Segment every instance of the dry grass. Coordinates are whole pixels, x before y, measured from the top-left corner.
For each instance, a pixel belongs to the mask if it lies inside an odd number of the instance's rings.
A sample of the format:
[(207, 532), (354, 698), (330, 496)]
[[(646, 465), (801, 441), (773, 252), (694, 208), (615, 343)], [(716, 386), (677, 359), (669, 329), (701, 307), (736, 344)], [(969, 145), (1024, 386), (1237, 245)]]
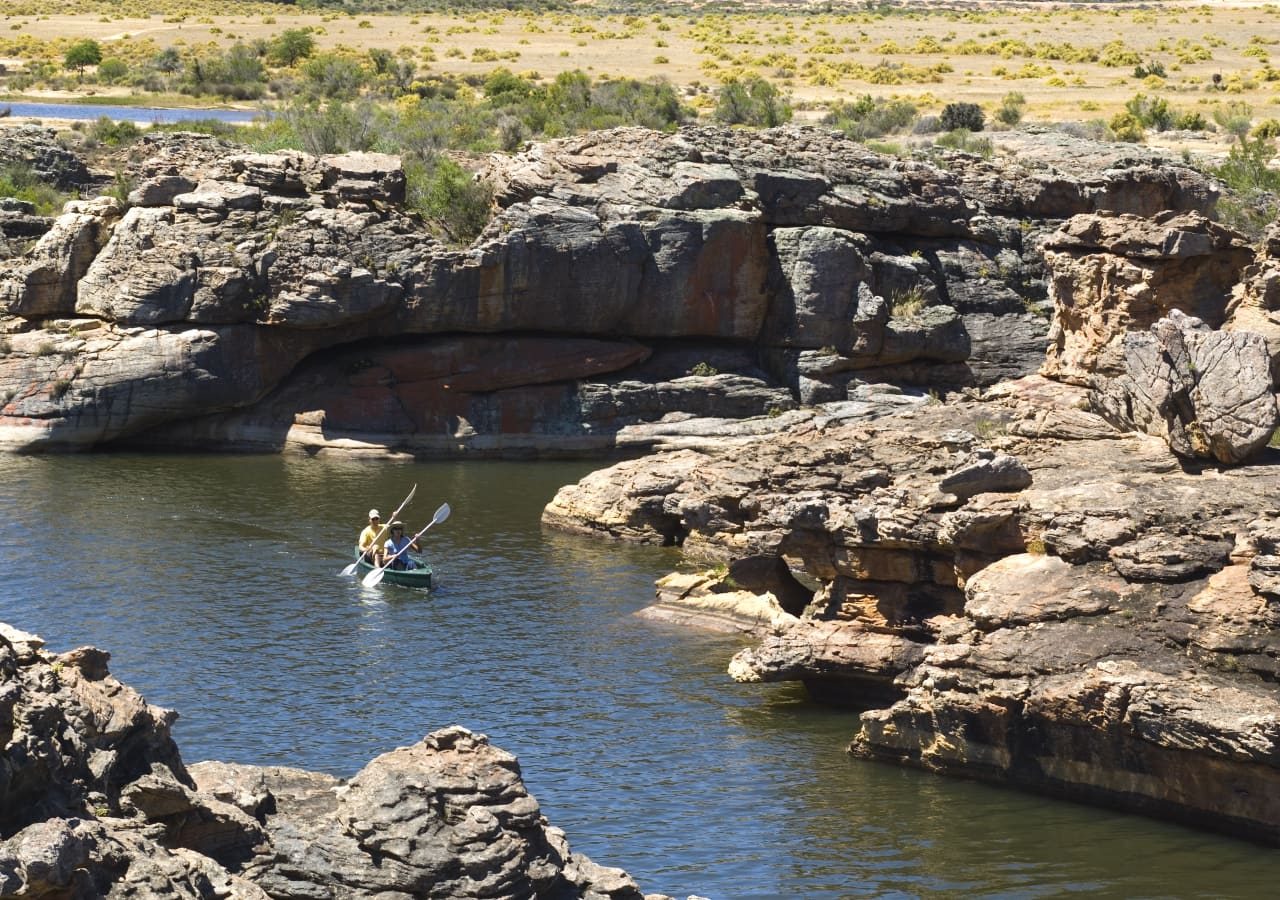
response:
[[(1137, 92), (1160, 95), (1180, 110), (1209, 112), (1219, 103), (1238, 100), (1252, 105), (1256, 119), (1280, 115), (1280, 7), (1241, 0), (1208, 6), (1178, 2), (1139, 6), (1020, 5), (988, 2), (943, 10), (922, 1), (886, 16), (861, 10), (847, 14), (758, 12), (729, 15), (613, 15), (509, 12), (405, 15), (298, 15), (286, 7), (224, 2), (216, 7), (236, 14), (202, 15), (213, 4), (44, 2), (3, 4), (10, 14), (0, 18), (0, 52), (12, 65), (37, 54), (59, 61), (68, 40), (91, 36), (108, 45), (107, 54), (140, 59), (166, 46), (190, 49), (272, 37), (287, 28), (314, 28), (319, 48), (388, 49), (416, 60), (424, 71), (462, 75), (487, 73), (499, 65), (549, 78), (564, 70), (583, 68), (594, 76), (666, 77), (705, 105), (722, 79), (757, 72), (784, 88), (802, 111), (865, 94), (910, 98), (928, 112), (956, 99), (977, 102), (990, 112), (1010, 90), (1025, 94), (1027, 122), (1108, 118)], [(1100, 61), (1068, 61), (1051, 55), (1106, 55), (1111, 47), (1165, 66), (1165, 79), (1136, 79), (1132, 63), (1109, 67)], [(147, 16), (126, 13), (154, 8), (167, 10)]]

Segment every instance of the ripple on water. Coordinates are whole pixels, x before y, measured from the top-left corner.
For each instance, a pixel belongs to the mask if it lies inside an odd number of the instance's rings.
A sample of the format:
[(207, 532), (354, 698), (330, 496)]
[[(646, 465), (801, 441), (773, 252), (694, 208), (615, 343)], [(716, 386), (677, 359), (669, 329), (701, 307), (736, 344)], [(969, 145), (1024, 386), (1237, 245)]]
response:
[[(1140, 819), (850, 759), (842, 750), (857, 726), (854, 716), (813, 706), (794, 685), (734, 685), (723, 672), (741, 641), (641, 620), (631, 614), (653, 598), (653, 580), (676, 564), (668, 550), (611, 546), (540, 531), (538, 513), (557, 488), (590, 468), (568, 464), (360, 464), (272, 457), (123, 456), (0, 457), (0, 546), (12, 574), (0, 595), (0, 618), (44, 635), (56, 649), (92, 642), (112, 652), (112, 670), (154, 702), (182, 712), (175, 732), (186, 758), (301, 766), (349, 776), (372, 757), (453, 722), (481, 731), (520, 758), (527, 781), (551, 822), (566, 829), (576, 850), (630, 870), (647, 890), (728, 900), (870, 897), (1270, 896), (1280, 861), (1276, 852)], [(405, 519), (416, 530), (445, 499), (455, 512), (425, 538), (438, 581), (431, 594), (338, 577), (369, 505), (392, 510), (415, 481), (420, 489)]]

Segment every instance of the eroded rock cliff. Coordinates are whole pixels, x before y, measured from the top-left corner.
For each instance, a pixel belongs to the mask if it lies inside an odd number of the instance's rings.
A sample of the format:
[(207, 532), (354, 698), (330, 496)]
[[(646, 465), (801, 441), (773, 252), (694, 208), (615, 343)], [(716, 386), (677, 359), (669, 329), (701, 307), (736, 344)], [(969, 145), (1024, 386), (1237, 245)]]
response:
[[(468, 249), (443, 247), (404, 205), (405, 179), (397, 158), (365, 153), (318, 159), (298, 153), (251, 154), (199, 135), (146, 135), (133, 155), (128, 210), (108, 200), (76, 205), (52, 221), (0, 210), (4, 234), (34, 234), (34, 245), (12, 245), (0, 268), (5, 340), (0, 360), (0, 445), (16, 450), (81, 449), (132, 439), (153, 446), (419, 454), (564, 454), (650, 446), (662, 436), (643, 427), (682, 418), (734, 420), (816, 403), (855, 399), (863, 381), (954, 389), (1026, 374), (1041, 365), (1047, 313), (1041, 245), (1065, 217), (1106, 211), (1144, 214), (1170, 207), (1210, 213), (1217, 195), (1208, 181), (1183, 165), (1071, 145), (994, 163), (963, 156), (939, 157), (935, 164), (885, 158), (828, 131), (798, 127), (759, 132), (697, 126), (669, 135), (628, 128), (538, 145), (514, 157), (493, 157), (480, 174), (495, 186), (496, 215)], [(26, 155), (63, 159), (48, 133), (30, 132)]]

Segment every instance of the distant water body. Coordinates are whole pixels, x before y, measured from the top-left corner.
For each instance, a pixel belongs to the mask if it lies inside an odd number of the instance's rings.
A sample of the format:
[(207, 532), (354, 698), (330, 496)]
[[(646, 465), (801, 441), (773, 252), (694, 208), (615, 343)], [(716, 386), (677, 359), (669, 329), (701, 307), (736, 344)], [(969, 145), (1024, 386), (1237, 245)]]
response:
[(129, 121), (142, 124), (172, 124), (187, 121), (207, 120), (211, 119), (232, 124), (248, 124), (258, 117), (264, 115), (261, 111), (253, 110), (178, 108), (163, 108), (64, 103), (45, 103), (0, 101), (0, 110), (7, 108), (14, 117), (83, 120), (96, 120), (102, 117), (117, 121)]
[[(81, 455), (62, 457), (0, 456), (0, 620), (43, 635), (56, 652), (91, 643), (111, 652), (110, 669), (153, 703), (180, 711), (174, 733), (185, 759), (300, 766), (350, 776), (373, 757), (456, 722), (481, 732), (520, 758), (527, 784), (551, 822), (567, 831), (573, 848), (604, 864), (626, 867), (646, 890), (724, 900), (845, 900), (849, 898), (1257, 898), (1277, 896), (1280, 852), (1146, 819), (854, 759), (843, 750), (859, 724), (855, 715), (814, 705), (798, 685), (737, 685), (724, 672), (742, 639), (649, 622), (633, 614), (654, 600), (654, 580), (681, 563), (674, 550), (613, 544), (541, 530), (539, 512), (558, 488), (594, 468), (585, 463), (361, 463), (287, 457)], [(415, 482), (419, 490), (403, 519), (417, 530), (446, 499), (454, 514), (426, 536), (439, 587), (429, 595), (388, 584), (372, 590), (338, 575), (370, 505), (388, 515)]]

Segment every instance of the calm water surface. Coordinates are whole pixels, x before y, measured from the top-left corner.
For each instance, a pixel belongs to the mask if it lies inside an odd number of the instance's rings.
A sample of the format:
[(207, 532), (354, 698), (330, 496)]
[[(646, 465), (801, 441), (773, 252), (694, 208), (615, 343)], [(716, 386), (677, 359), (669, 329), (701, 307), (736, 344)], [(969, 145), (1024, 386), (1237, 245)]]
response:
[(96, 120), (102, 116), (117, 121), (130, 121), (143, 124), (163, 124), (212, 119), (228, 123), (247, 124), (264, 114), (260, 111), (248, 110), (194, 108), (166, 108), (89, 104), (0, 101), (0, 109), (9, 108), (11, 116), (22, 117), (79, 120)]
[[(1108, 897), (1274, 897), (1280, 853), (1156, 822), (859, 761), (841, 752), (856, 724), (849, 714), (815, 708), (795, 686), (739, 686), (723, 674), (739, 640), (648, 623), (633, 616), (653, 595), (653, 581), (678, 563), (671, 551), (610, 545), (540, 531), (538, 514), (557, 488), (590, 470), (587, 464), (534, 463), (367, 464), (270, 457), (88, 456), (52, 458), (0, 457), (0, 548), (8, 570), (0, 598), (0, 619), (43, 635), (56, 651), (91, 642), (112, 652), (112, 671), (156, 703), (182, 712), (175, 733), (186, 759), (294, 765), (350, 776), (372, 757), (451, 723), (467, 725), (520, 757), (529, 787), (579, 852), (628, 869), (646, 890), (713, 898)], [(338, 575), (369, 505), (389, 513), (416, 481), (419, 492), (406, 518), (416, 531), (446, 499), (455, 513), (426, 536), (440, 584), (429, 596), (389, 585), (370, 590)]]

